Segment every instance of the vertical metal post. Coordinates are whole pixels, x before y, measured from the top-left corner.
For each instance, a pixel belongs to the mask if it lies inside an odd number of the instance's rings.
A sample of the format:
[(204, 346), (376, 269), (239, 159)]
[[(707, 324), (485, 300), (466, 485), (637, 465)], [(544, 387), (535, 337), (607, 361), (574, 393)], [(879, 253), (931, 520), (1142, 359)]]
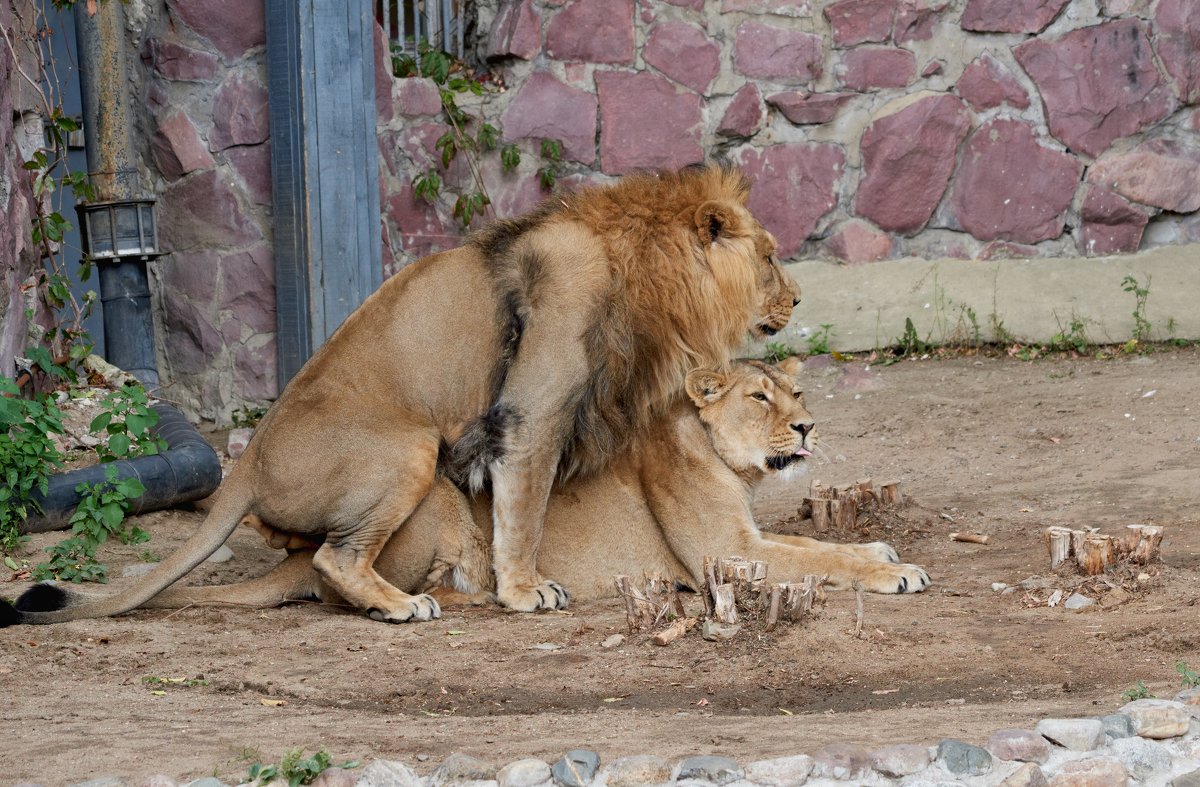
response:
[(373, 16), (371, 0), (266, 0), (267, 56), (274, 208), (279, 380), (286, 383), (337, 327), (382, 282), (380, 213), (374, 82)]

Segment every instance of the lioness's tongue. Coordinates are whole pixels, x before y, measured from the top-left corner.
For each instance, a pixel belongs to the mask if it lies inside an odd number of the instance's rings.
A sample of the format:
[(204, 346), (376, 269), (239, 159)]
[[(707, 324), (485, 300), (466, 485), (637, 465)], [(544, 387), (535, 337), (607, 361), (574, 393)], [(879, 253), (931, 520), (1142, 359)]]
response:
[(809, 451), (802, 446), (796, 450), (794, 455), (804, 457), (813, 455)]

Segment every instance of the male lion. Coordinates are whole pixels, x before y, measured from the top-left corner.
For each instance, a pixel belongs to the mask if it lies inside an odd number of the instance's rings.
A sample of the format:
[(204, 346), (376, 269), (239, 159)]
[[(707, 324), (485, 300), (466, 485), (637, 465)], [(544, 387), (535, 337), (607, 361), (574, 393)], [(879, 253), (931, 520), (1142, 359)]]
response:
[[(685, 382), (691, 402), (681, 402), (643, 433), (600, 474), (556, 487), (550, 497), (537, 568), (569, 582), (577, 598), (590, 599), (614, 595), (613, 575), (657, 572), (696, 589), (702, 583), (703, 557), (736, 555), (768, 561), (771, 579), (796, 582), (808, 574), (826, 575), (832, 588), (849, 588), (856, 580), (867, 590), (883, 593), (921, 592), (931, 583), (928, 574), (917, 566), (896, 563), (896, 552), (885, 543), (843, 545), (759, 532), (750, 511), (755, 487), (766, 474), (792, 468), (807, 460), (815, 437), (812, 420), (793, 379), (778, 367), (756, 362), (738, 362), (728, 373), (712, 370), (692, 372)], [(401, 589), (432, 592), (454, 600), (482, 600), (494, 586), (489, 556), (491, 520), (486, 494), (472, 501), (443, 477), (409, 520), (385, 545), (375, 565), (382, 575)], [(264, 577), (228, 586), (171, 587), (144, 605), (157, 608), (220, 604), (266, 607), (304, 598), (339, 603), (343, 600), (313, 567), (313, 549), (294, 551)]]
[(35, 586), (12, 607), (0, 608), (0, 623), (46, 623), (120, 613), (135, 608), (184, 575), (215, 550), (241, 521), (322, 544), (311, 560), (325, 582), (349, 603), (384, 621), (426, 620), (440, 613), (434, 598), (402, 592), (381, 578), (372, 565), (389, 538), (433, 487), (439, 456), (479, 483), (490, 478), (494, 499), (494, 553), (498, 601), (520, 611), (565, 607), (567, 594), (536, 571), (536, 558), (548, 492), (555, 478), (592, 475), (673, 405), (691, 368), (723, 366), (748, 332), (769, 335), (785, 326), (800, 292), (774, 259), (774, 240), (744, 207), (749, 185), (740, 173), (722, 168), (698, 168), (670, 174), (630, 176), (612, 185), (554, 198), (526, 217), (492, 223), (461, 248), (422, 259), (389, 280), (357, 309), (287, 385), (224, 485), (208, 518), (186, 543), (130, 589), (98, 602), (82, 602), (56, 586)]

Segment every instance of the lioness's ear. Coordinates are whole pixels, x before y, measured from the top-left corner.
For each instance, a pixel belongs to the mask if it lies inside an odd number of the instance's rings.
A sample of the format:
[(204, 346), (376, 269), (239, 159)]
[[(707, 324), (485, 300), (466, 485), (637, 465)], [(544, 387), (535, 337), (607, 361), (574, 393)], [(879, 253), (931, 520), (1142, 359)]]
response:
[(697, 210), (694, 216), (695, 224), (700, 241), (704, 245), (708, 245), (716, 241), (721, 237), (730, 235), (733, 229), (738, 224), (738, 216), (727, 203), (716, 201), (709, 201), (702, 204)]
[(799, 356), (791, 356), (778, 362), (777, 366), (786, 374), (794, 378), (802, 371), (804, 364)]
[(694, 370), (688, 374), (685, 380), (685, 389), (688, 395), (697, 407), (701, 408), (720, 399), (728, 389), (729, 383), (727, 376), (712, 370)]

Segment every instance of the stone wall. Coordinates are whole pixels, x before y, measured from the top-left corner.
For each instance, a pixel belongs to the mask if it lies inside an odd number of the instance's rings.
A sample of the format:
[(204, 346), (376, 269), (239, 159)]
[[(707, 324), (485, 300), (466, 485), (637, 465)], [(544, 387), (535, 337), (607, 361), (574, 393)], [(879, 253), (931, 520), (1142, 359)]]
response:
[[(564, 185), (603, 181), (638, 168), (671, 168), (712, 159), (735, 163), (755, 179), (750, 206), (779, 238), (783, 257), (852, 265), (911, 258), (1008, 259), (1108, 255), (1200, 241), (1200, 0), (480, 0), (468, 4), (474, 18), (473, 55), (493, 72), (500, 89), (464, 102), (523, 148), (519, 169), (505, 174), (496, 155), (484, 156), (480, 168), (497, 216), (521, 213), (546, 196), (536, 175), (540, 139), (562, 140)], [(163, 245), (173, 253), (157, 266), (156, 287), (163, 373), (172, 396), (201, 417), (224, 421), (241, 402), (268, 400), (276, 394), (269, 154), (262, 5), (232, 0), (136, 0), (130, 34), (144, 67), (134, 79), (143, 99), (143, 161), (159, 198)], [(414, 195), (413, 177), (437, 164), (436, 140), (446, 131), (435, 84), (423, 78), (393, 79), (381, 30), (376, 41), (385, 273), (462, 239), (451, 205), (470, 175), (461, 157), (443, 176), (446, 193), (432, 206)]]

